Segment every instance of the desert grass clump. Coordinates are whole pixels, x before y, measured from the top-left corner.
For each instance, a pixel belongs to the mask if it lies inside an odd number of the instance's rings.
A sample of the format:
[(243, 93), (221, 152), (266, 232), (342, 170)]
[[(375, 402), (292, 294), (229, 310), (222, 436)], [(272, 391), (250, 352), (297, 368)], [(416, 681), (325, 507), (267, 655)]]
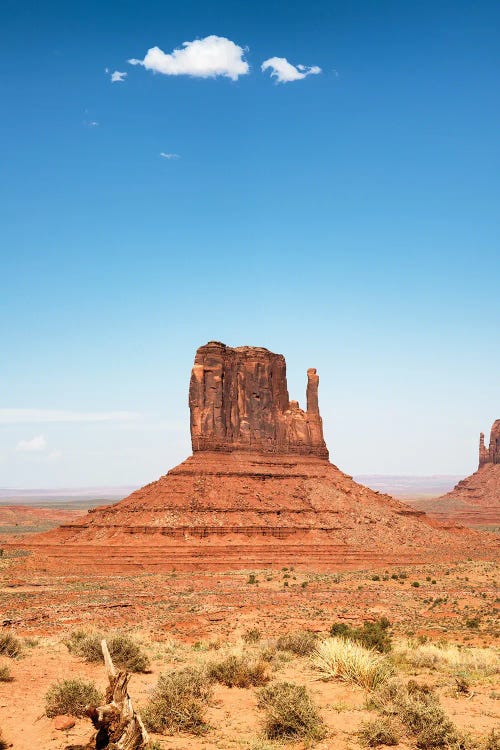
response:
[(490, 676), (500, 672), (500, 659), (497, 651), (492, 648), (472, 648), (462, 647), (452, 644), (437, 644), (430, 642), (419, 644), (409, 641), (405, 644), (399, 644), (397, 648), (397, 655), (413, 667), (427, 668), (435, 670), (448, 670), (458, 674), (459, 673), (470, 675), (474, 673), (483, 676)]
[(81, 630), (72, 632), (66, 644), (70, 652), (82, 658), (88, 662), (100, 662), (103, 658), (101, 646), (102, 639), (106, 638), (109, 651), (115, 665), (131, 672), (146, 672), (149, 668), (149, 659), (138, 644), (127, 634), (117, 633), (106, 636), (97, 632), (87, 632)]
[(17, 638), (11, 633), (7, 632), (8, 633), (0, 634), (0, 654), (7, 656), (11, 658), (15, 658), (20, 655), (22, 650), (22, 646), (21, 641)]
[(5, 665), (1, 665), (0, 668), (0, 682), (10, 682), (14, 679), (10, 671), (9, 667)]
[(246, 630), (242, 637), (245, 643), (254, 644), (260, 642), (262, 638), (262, 632), (257, 628), (252, 628), (247, 630)]
[(212, 685), (205, 671), (194, 668), (187, 668), (161, 675), (149, 701), (141, 712), (144, 723), (148, 729), (160, 733), (171, 734), (182, 731), (197, 735), (203, 734), (209, 729), (205, 716), (205, 709), (212, 696)]
[(45, 696), (46, 700), (46, 715), (49, 717), (65, 714), (80, 717), (84, 715), (85, 707), (89, 705), (97, 706), (101, 703), (102, 697), (93, 682), (86, 682), (80, 679), (67, 679), (52, 685)]
[(323, 738), (326, 733), (324, 724), (318, 710), (305, 686), (287, 682), (278, 682), (260, 690), (258, 698), (258, 708), (265, 712), (264, 725), (264, 731), (267, 738), (271, 740), (293, 740), (297, 739), (318, 740)]
[(287, 634), (286, 634), (279, 637), (276, 644), (277, 649), (283, 651), (288, 651), (299, 656), (308, 656), (313, 652), (317, 642), (318, 637), (317, 634), (310, 631), (299, 631)]
[(317, 646), (313, 655), (313, 663), (324, 679), (330, 679), (335, 678), (358, 685), (369, 690), (373, 690), (386, 681), (392, 675), (393, 667), (387, 657), (372, 650), (367, 649), (355, 642), (344, 638), (337, 637), (325, 639)]
[(268, 666), (264, 660), (260, 659), (251, 659), (244, 655), (229, 654), (216, 661), (211, 662), (207, 666), (207, 674), (210, 680), (223, 684), (229, 687), (247, 688), (253, 686), (255, 687), (264, 685), (269, 681)]
[(377, 747), (381, 745), (393, 746), (399, 744), (400, 734), (399, 729), (391, 718), (385, 717), (378, 717), (375, 719), (368, 720), (362, 723), (356, 734), (361, 744), (370, 747)]

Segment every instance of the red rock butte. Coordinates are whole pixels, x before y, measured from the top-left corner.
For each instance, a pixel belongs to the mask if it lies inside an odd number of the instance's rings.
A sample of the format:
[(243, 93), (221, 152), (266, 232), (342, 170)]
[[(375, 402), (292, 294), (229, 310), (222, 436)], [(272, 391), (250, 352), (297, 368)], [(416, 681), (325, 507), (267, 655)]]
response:
[(479, 447), (479, 459), (478, 470), (458, 483), (451, 491), (440, 497), (423, 501), (415, 501), (412, 505), (430, 514), (432, 517), (447, 523), (463, 524), (472, 528), (485, 528), (498, 529), (500, 525), (500, 420), (496, 420), (491, 428), (489, 446), (485, 447), (484, 434), (480, 432)]
[(307, 370), (306, 411), (288, 396), (285, 357), (257, 347), (230, 348), (219, 342), (211, 342), (197, 350), (190, 381), (189, 398), (193, 455), (165, 475), (116, 504), (94, 509), (78, 521), (26, 540), (25, 545), (36, 552), (26, 564), (40, 565), (40, 555), (45, 569), (83, 570), (96, 573), (203, 569), (248, 569), (290, 564), (320, 570), (422, 562), (465, 557), (476, 551), (481, 558), (495, 557), (495, 541), (488, 535), (438, 523), (403, 503), (358, 484), (330, 463), (318, 403), (319, 378), (315, 369)]

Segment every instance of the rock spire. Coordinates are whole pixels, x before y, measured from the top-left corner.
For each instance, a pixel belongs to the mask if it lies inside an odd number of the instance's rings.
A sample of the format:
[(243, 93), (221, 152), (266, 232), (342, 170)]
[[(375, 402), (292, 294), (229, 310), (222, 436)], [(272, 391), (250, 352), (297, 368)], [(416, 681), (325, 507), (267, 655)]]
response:
[(479, 454), (479, 469), (486, 464), (500, 464), (500, 418), (493, 423), (490, 435), (489, 447), (486, 448), (484, 440), (484, 433), (480, 433)]

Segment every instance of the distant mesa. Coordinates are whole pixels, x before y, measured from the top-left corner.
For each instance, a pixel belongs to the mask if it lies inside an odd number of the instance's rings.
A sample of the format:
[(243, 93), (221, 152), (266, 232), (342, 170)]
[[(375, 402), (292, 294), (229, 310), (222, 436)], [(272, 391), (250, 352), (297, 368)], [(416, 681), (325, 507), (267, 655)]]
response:
[(442, 525), (406, 504), (357, 483), (330, 462), (318, 402), (319, 377), (314, 367), (307, 371), (306, 410), (289, 398), (284, 357), (259, 347), (229, 347), (213, 340), (197, 350), (191, 375), (189, 397), (192, 455), (159, 479), (138, 490), (117, 504), (96, 508), (77, 521), (25, 540), (25, 547), (36, 548), (38, 554), (27, 559), (26, 565), (43, 563), (47, 570), (81, 570), (94, 573), (178, 570), (248, 569), (291, 564), (318, 570), (357, 568), (364, 566), (419, 563), (466, 556), (476, 549), (479, 557), (495, 555), (495, 539), (465, 529)]
[(480, 433), (479, 448), (479, 461), (478, 470), (473, 474), (457, 483), (453, 490), (437, 498), (419, 501), (412, 501), (412, 506), (425, 512), (438, 520), (448, 523), (462, 524), (469, 527), (490, 530), (498, 530), (500, 526), (500, 418), (493, 423), (490, 435), (489, 446), (485, 447), (484, 434)]

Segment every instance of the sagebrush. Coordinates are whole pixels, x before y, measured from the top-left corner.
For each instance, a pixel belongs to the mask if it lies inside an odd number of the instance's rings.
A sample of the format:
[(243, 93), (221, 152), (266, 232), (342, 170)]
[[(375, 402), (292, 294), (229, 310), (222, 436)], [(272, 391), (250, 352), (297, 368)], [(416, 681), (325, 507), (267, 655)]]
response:
[(304, 686), (286, 682), (277, 682), (261, 690), (258, 697), (258, 707), (265, 713), (264, 724), (264, 731), (267, 738), (273, 740), (301, 739), (318, 740), (324, 737), (326, 733), (324, 724), (317, 708), (307, 690)]
[(147, 728), (155, 732), (171, 734), (179, 731), (183, 731), (198, 735), (205, 733), (208, 729), (205, 714), (206, 707), (212, 697), (212, 684), (205, 670), (193, 668), (186, 668), (160, 676), (150, 699), (141, 713), (144, 722)]
[(86, 682), (80, 679), (67, 679), (52, 685), (46, 694), (46, 715), (49, 717), (65, 714), (80, 717), (84, 715), (85, 707), (89, 705), (96, 706), (102, 702), (102, 696), (93, 682)]

